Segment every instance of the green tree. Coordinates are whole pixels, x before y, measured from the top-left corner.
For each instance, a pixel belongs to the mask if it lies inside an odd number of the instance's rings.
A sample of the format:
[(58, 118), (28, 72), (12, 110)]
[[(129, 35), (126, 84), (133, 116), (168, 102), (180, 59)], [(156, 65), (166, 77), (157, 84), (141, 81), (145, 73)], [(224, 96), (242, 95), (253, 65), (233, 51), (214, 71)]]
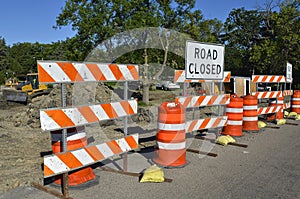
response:
[[(175, 54), (171, 54), (173, 59), (168, 59), (169, 55), (168, 49), (172, 43), (176, 43), (176, 39), (172, 39), (171, 33), (168, 29), (190, 34), (195, 40), (209, 41), (213, 42), (217, 40), (221, 27), (221, 23), (216, 20), (205, 21), (200, 10), (194, 10), (195, 0), (189, 0), (184, 1), (178, 0), (166, 1), (154, 0), (137, 0), (133, 1), (117, 0), (110, 1), (90, 0), (81, 1), (73, 0), (68, 0), (65, 5), (62, 11), (57, 18), (57, 28), (71, 24), (73, 29), (77, 31), (76, 39), (81, 45), (84, 56), (90, 53), (90, 57), (95, 58), (101, 55), (107, 58), (106, 62), (116, 61), (114, 56), (116, 51), (116, 45), (118, 50), (127, 48), (134, 45), (135, 49), (139, 49), (152, 39), (151, 34), (148, 29), (143, 29), (143, 33), (132, 38), (140, 38), (137, 40), (130, 39), (133, 35), (126, 37), (118, 38), (118, 33), (137, 28), (148, 27), (160, 27), (161, 29), (155, 39), (161, 43), (160, 49), (165, 52), (157, 54), (160, 56), (154, 55), (155, 50), (145, 49), (126, 54), (138, 58), (133, 61), (143, 66), (144, 73), (148, 73), (151, 63), (160, 63), (163, 69), (166, 65), (171, 64), (178, 67), (177, 59), (182, 65), (182, 59), (176, 58)], [(147, 104), (149, 98), (147, 92), (150, 84), (149, 79), (143, 79), (144, 89), (144, 100)], [(93, 48), (97, 47), (98, 43), (104, 45), (91, 53), (90, 52)], [(126, 59), (118, 57), (118, 61)], [(212, 29), (217, 30), (212, 34)]]
[(250, 61), (250, 54), (254, 46), (258, 43), (262, 36), (263, 26), (263, 22), (260, 11), (254, 10), (249, 11), (244, 8), (240, 8), (238, 9), (233, 9), (230, 13), (224, 25), (224, 34), (220, 36), (221, 40), (226, 44), (226, 53), (225, 62), (226, 70), (231, 70), (236, 75), (251, 75), (254, 65)]
[(258, 66), (257, 69), (259, 73), (267, 72), (271, 72), (271, 74), (285, 74), (286, 67), (286, 63), (288, 62), (292, 63), (295, 70), (298, 70), (300, 65), (299, 63), (300, 55), (300, 18), (299, 1), (285, 1), (280, 4), (280, 8), (279, 12), (267, 12), (271, 14), (270, 15), (266, 24), (267, 33), (264, 39), (258, 45), (254, 46), (251, 56), (250, 60)]

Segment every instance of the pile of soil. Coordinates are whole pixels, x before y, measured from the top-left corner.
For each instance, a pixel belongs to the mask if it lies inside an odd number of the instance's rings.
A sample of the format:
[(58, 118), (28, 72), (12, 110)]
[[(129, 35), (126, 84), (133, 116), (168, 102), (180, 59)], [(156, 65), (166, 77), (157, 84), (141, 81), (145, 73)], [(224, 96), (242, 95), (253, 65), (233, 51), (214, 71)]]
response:
[[(49, 132), (43, 132), (40, 127), (39, 114), (40, 109), (44, 109), (61, 107), (61, 88), (58, 86), (53, 88), (49, 95), (36, 97), (27, 105), (8, 102), (4, 101), (0, 101), (0, 154), (1, 158), (0, 165), (0, 194), (16, 187), (21, 186), (27, 186), (32, 182), (36, 182), (43, 184), (43, 175), (42, 170), (43, 156), (52, 153), (51, 142), (51, 137)], [(66, 98), (67, 106), (74, 106), (108, 102), (119, 101), (120, 97), (112, 90), (103, 84), (100, 83), (96, 85), (89, 84), (79, 85), (71, 85), (67, 86)], [(119, 138), (124, 136), (122, 131), (123, 123), (122, 119), (111, 120), (100, 122), (99, 124), (87, 125), (87, 134), (89, 143), (96, 144), (102, 143), (106, 141)], [(138, 113), (129, 119), (129, 129), (133, 124), (135, 128), (145, 129), (152, 126), (148, 125), (153, 123), (156, 127), (156, 114), (157, 107), (139, 107)], [(150, 92), (151, 98), (151, 103), (156, 104), (160, 104), (162, 100), (166, 99), (170, 100), (175, 96), (170, 91), (159, 91), (154, 94)]]

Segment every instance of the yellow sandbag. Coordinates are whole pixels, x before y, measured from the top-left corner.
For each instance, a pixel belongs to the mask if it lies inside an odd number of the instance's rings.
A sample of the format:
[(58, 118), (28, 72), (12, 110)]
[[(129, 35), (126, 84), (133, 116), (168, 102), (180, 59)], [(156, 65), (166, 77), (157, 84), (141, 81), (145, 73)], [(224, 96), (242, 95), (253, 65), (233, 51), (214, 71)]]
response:
[(153, 165), (144, 171), (144, 173), (142, 179), (141, 178), (140, 182), (164, 182), (164, 175), (163, 170), (156, 165), (155, 164)]
[(265, 123), (262, 121), (258, 121), (258, 126), (259, 128), (263, 128), (266, 127), (266, 123)]
[(295, 120), (300, 120), (300, 114), (296, 114), (298, 115), (295, 117)]
[(284, 110), (284, 115), (286, 118), (289, 114), (289, 112), (285, 111)]
[(282, 125), (286, 123), (286, 119), (277, 119), (276, 122), (277, 120), (277, 125)]
[(229, 140), (227, 136), (219, 136), (216, 141), (216, 143), (218, 143), (224, 146), (226, 146), (229, 142)]
[(235, 139), (233, 138), (229, 135), (225, 136), (227, 137), (228, 143), (232, 143), (235, 142)]
[(288, 116), (291, 117), (296, 117), (297, 115), (297, 113), (295, 112), (290, 112)]

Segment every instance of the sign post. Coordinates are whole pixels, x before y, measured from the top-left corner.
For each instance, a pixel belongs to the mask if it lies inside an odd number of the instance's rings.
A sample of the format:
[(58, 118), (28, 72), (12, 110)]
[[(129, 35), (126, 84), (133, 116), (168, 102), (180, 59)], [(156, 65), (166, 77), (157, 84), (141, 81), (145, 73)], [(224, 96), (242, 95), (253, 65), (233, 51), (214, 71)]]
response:
[(186, 74), (186, 79), (197, 79), (218, 80), (222, 80), (224, 75), (224, 53), (225, 49), (224, 45), (212, 44), (202, 43), (191, 41), (187, 41), (186, 44), (186, 56), (185, 54), (186, 62), (185, 70)]

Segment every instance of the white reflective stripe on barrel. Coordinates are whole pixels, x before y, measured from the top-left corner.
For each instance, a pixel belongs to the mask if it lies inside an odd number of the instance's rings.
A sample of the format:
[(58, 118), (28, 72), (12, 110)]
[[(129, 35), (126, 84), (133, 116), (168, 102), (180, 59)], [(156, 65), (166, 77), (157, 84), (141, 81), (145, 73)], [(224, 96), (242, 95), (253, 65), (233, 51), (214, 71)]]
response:
[(179, 124), (172, 124), (158, 123), (158, 129), (163, 130), (176, 130), (174, 131), (179, 130), (185, 130), (185, 123)]
[(186, 148), (186, 144), (185, 142), (177, 143), (165, 143), (157, 141), (158, 148), (160, 149), (175, 150), (185, 149)]
[(226, 112), (231, 113), (243, 113), (243, 108), (226, 108)]
[(229, 125), (242, 125), (242, 122), (244, 121), (238, 121), (228, 120), (227, 123)]
[(258, 121), (258, 117), (257, 116), (255, 117), (243, 117), (243, 121)]
[(243, 106), (243, 110), (257, 110), (258, 106), (256, 105), (253, 105), (249, 106)]
[(292, 108), (300, 108), (300, 105), (292, 105)]
[(292, 101), (300, 101), (300, 98), (292, 98)]
[[(70, 141), (82, 139), (86, 137), (86, 133), (84, 132), (76, 133), (78, 132), (74, 132), (72, 133), (68, 133), (67, 136), (67, 141)], [(62, 134), (58, 133), (60, 134), (56, 133), (51, 133), (51, 139), (53, 142), (57, 142), (62, 140)]]

